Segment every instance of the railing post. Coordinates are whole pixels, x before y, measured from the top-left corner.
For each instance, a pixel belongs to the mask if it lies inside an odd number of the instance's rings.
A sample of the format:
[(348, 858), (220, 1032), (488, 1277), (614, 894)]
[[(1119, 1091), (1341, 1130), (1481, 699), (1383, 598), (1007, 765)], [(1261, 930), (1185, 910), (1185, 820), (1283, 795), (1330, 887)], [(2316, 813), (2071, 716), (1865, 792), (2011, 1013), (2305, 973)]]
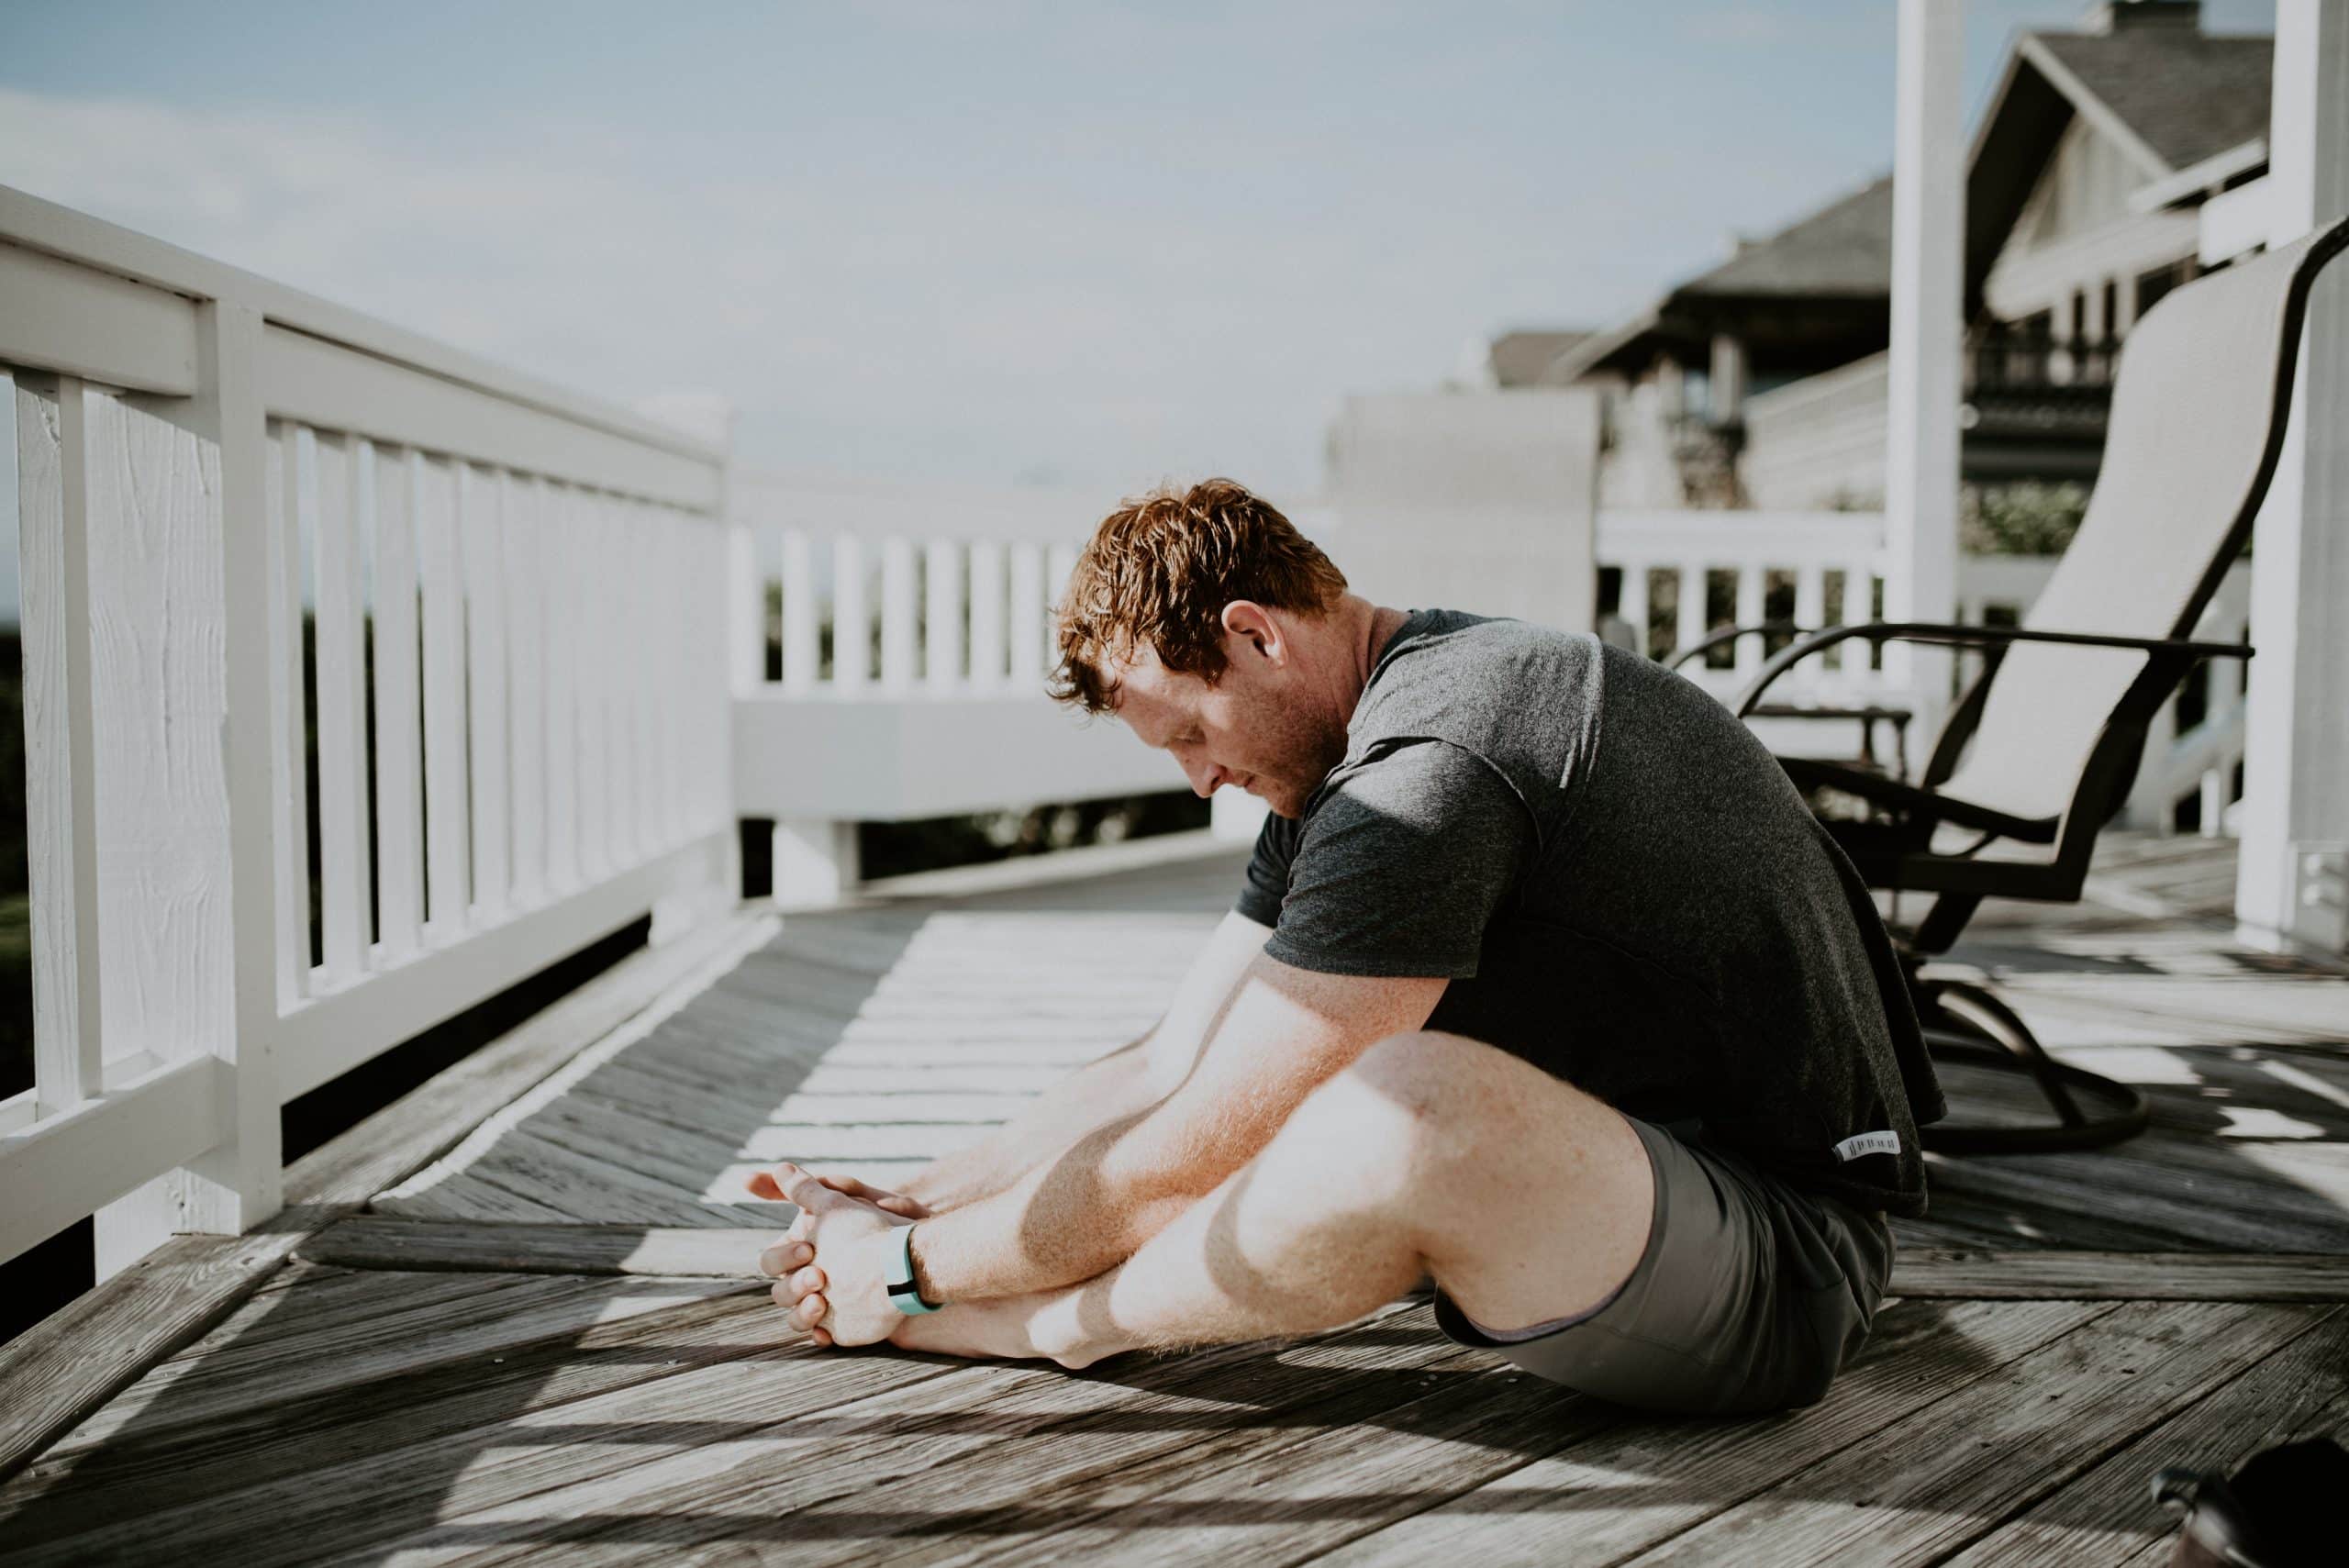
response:
[[(1900, 0), (1897, 33), (1896, 149), (1886, 485), (1887, 534), (1887, 619), (1945, 621), (1951, 617), (1954, 582), (1959, 471), (1959, 400), (1965, 197), (1961, 130), (1963, 21), (1961, 0)], [(1914, 684), (1921, 727), (1930, 729), (1948, 703), (1953, 664), (1945, 651), (1893, 643), (1884, 646), (1884, 666), (1893, 680)]]
[(775, 822), (773, 832), (773, 896), (777, 906), (788, 909), (819, 908), (837, 903), (861, 881), (857, 829), (855, 822), (826, 818), (783, 817)]
[[(104, 639), (93, 674), (99, 713), (102, 892), (109, 894), (109, 1021), (117, 1049), (164, 1059), (208, 1052), (220, 1061), (215, 1093), (219, 1141), (187, 1169), (164, 1175), (98, 1212), (95, 1224), (99, 1276), (116, 1273), (177, 1230), (241, 1232), (282, 1206), (280, 1104), (272, 1055), (278, 993), (270, 631), (266, 427), (257, 383), (262, 318), (247, 306), (215, 301), (198, 306), (199, 392), (169, 423), (143, 400), (126, 399), (109, 410), (107, 439), (123, 442), (118, 471), (145, 494), (92, 498), (93, 548), (106, 538), (105, 601), (94, 615), (147, 628), (150, 637)], [(150, 603), (173, 605), (170, 616), (144, 614)]]
[[(2273, 482), (2254, 528), (2251, 639), (2260, 651), (2249, 672), (2244, 797), (2236, 905), (2241, 940), (2275, 951), (2304, 949), (2334, 958), (2349, 949), (2349, 728), (2338, 676), (2349, 656), (2349, 552), (2341, 535), (2349, 498), (2349, 268), (2336, 261), (2313, 284), (2282, 449)], [(2278, 247), (2340, 216), (2349, 206), (2349, 0), (2288, 0), (2277, 7), (2270, 123), (2269, 240)]]

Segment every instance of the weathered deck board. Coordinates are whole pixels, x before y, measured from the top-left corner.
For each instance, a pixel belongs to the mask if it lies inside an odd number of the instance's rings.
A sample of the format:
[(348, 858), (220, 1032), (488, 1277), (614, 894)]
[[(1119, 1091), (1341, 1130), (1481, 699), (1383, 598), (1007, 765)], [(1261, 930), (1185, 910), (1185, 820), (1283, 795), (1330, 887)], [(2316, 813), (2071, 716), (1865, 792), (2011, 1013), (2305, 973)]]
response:
[(2070, 1568), (2100, 1568), (2120, 1562), (2174, 1530), (2174, 1521), (2152, 1502), (2147, 1480), (2164, 1467), (2183, 1462), (2198, 1469), (2228, 1468), (2234, 1457), (2272, 1443), (2316, 1436), (2349, 1435), (2349, 1317), (2339, 1314), (2165, 1423), (2143, 1434), (2065, 1489), (1987, 1536), (1951, 1561), (1950, 1568), (2024, 1568), (2027, 1564), (2060, 1562)]
[(483, 1115), (546, 1077), (587, 1041), (650, 1010), (695, 994), (773, 928), (768, 917), (750, 916), (718, 920), (663, 947), (634, 954), (494, 1042), (290, 1166), (284, 1179), (285, 1209), (264, 1231), (242, 1238), (181, 1237), (0, 1350), (0, 1479), (6, 1478), (157, 1362), (194, 1339), (260, 1286), (308, 1230), (330, 1222), (454, 1145)]
[(1615, 1562), (1675, 1536), (1855, 1442), (1933, 1406), (1986, 1374), (2094, 1325), (2112, 1307), (2074, 1303), (1939, 1306), (1904, 1301), (1887, 1309), (1863, 1356), (1830, 1399), (1810, 1409), (1765, 1420), (1694, 1422), (1642, 1418), (1546, 1456), (1462, 1496), (1357, 1539), (1328, 1558), (1349, 1568), (1364, 1565), (1509, 1560), (1563, 1564)]
[(117, 1514), (124, 1488), (132, 1488), (145, 1508), (187, 1505), (317, 1466), (365, 1459), (438, 1438), (472, 1432), (480, 1441), (519, 1416), (668, 1375), (678, 1368), (738, 1359), (774, 1343), (773, 1315), (762, 1293), (738, 1290), (685, 1294), (683, 1300), (612, 1298), (627, 1309), (607, 1313), (591, 1298), (571, 1297), (559, 1316), (540, 1312), (532, 1331), (515, 1330), (491, 1354), (427, 1355), (383, 1370), (368, 1381), (334, 1382), (307, 1393), (272, 1394), (200, 1419), (153, 1425), (133, 1418), (109, 1435), (56, 1449), (27, 1471), (39, 1500), (2, 1528), (44, 1538), (102, 1525)]
[(1881, 1430), (1634, 1560), (1645, 1568), (1665, 1563), (1736, 1562), (1760, 1568), (1843, 1561), (1889, 1564), (1935, 1562), (2061, 1488), (2114, 1448), (2231, 1380), (2316, 1326), (2332, 1308), (2206, 1304), (2125, 1304), (2099, 1320), (2096, 1333), (2070, 1336), (1980, 1380), (1918, 1415)]
[[(1431, 1541), (1408, 1527), (1477, 1495), (1564, 1498), (1554, 1456), (1593, 1451), (1603, 1466), (1655, 1455), (1655, 1424), (1599, 1402), (1570, 1400), (1537, 1381), (1497, 1373), (1475, 1384), (1453, 1378), (1413, 1403), (1353, 1425), (1330, 1425), (1303, 1433), (1252, 1429), (1115, 1472), (1088, 1487), (1063, 1485), (1023, 1498), (988, 1534), (951, 1536), (887, 1556), (886, 1561), (1005, 1561), (1031, 1563), (1100, 1560), (1283, 1561), (1374, 1537), (1394, 1525), (1397, 1555), (1427, 1562)], [(1749, 1458), (1761, 1470), (1748, 1492), (1798, 1468), (1808, 1453), (1941, 1396), (1995, 1355), (2014, 1356), (2096, 1318), (2099, 1307), (1975, 1312), (1990, 1347), (1978, 1356), (1951, 1353), (1958, 1340), (1943, 1313), (1896, 1308), (1856, 1385), (1863, 1391), (1834, 1405), (1846, 1428), (1753, 1447)], [(1544, 1562), (1563, 1561), (1590, 1522), (1577, 1511), (1533, 1508), (1569, 1528), (1548, 1534), (1520, 1529), (1519, 1515), (1471, 1508), (1431, 1550)], [(1754, 1422), (1668, 1423), (1675, 1457), (1702, 1453), (1714, 1433), (1754, 1430)], [(958, 1497), (976, 1476), (940, 1476), (939, 1494)], [(1256, 1478), (1240, 1500), (1228, 1484), (1233, 1474)]]
[[(1865, 1356), (1814, 1409), (1756, 1420), (1650, 1419), (1573, 1396), (1440, 1338), (1419, 1303), (1308, 1341), (1109, 1362), (1086, 1372), (814, 1351), (789, 1336), (750, 1271), (791, 1209), (735, 1197), (755, 1163), (794, 1154), (890, 1180), (1144, 1026), (1230, 895), (1236, 855), (1166, 861), (1059, 885), (1008, 885), (1011, 873), (936, 878), (856, 909), (785, 920), (771, 942), (608, 1018), (574, 1007), (566, 1041), (546, 1022), (491, 1075), (436, 1080), (361, 1145), (321, 1152), (313, 1202), (267, 1262), (299, 1241), (298, 1260), (142, 1348), (143, 1373), (0, 1488), (0, 1537), (12, 1562), (497, 1562), (555, 1560), (1430, 1562), (2159, 1561), (2165, 1523), (2143, 1505), (2144, 1476), (2166, 1462), (2226, 1465), (2270, 1432), (2342, 1429), (2349, 1412), (2349, 985), (2338, 973), (2237, 951), (2210, 908), (2223, 844), (2116, 840), (2096, 874), (2122, 909), (1989, 907), (1960, 961), (1982, 967), (2060, 1052), (2148, 1087), (2155, 1130), (2094, 1155), (1934, 1162), (1935, 1213), (1905, 1230), (1891, 1305)], [(1950, 1075), (1969, 1114), (2001, 1114), (2007, 1085)], [(377, 1184), (376, 1213), (350, 1214), (357, 1180)]]

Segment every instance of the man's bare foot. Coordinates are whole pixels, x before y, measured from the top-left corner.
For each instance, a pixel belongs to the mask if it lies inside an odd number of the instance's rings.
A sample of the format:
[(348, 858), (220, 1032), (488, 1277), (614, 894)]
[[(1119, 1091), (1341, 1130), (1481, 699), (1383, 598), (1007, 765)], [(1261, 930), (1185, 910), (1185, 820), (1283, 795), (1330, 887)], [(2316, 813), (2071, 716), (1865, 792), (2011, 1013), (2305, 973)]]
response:
[(1073, 1314), (1056, 1310), (1064, 1293), (1048, 1294), (950, 1305), (936, 1313), (907, 1317), (890, 1335), (890, 1342), (905, 1349), (975, 1359), (1049, 1359), (1073, 1369), (1086, 1366), (1120, 1348), (1077, 1343), (1074, 1334), (1054, 1331), (1061, 1323), (1073, 1323)]

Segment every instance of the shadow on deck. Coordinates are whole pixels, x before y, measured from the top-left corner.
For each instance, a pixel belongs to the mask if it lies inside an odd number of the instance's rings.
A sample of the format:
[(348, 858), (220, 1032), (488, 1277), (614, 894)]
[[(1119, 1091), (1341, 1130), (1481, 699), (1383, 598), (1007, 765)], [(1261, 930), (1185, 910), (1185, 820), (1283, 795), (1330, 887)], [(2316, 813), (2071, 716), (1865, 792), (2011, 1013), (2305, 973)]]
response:
[[(2210, 906), (2228, 846), (2119, 840), (2097, 876), (2103, 905), (1982, 921), (1962, 960), (1988, 969), (2054, 1050), (2149, 1087), (2155, 1130), (2113, 1152), (1934, 1163), (1935, 1213), (1909, 1232), (1896, 1294), (1864, 1359), (1815, 1409), (1756, 1421), (1655, 1420), (1565, 1393), (1442, 1338), (1418, 1300), (1311, 1340), (1115, 1362), (1085, 1372), (808, 1350), (782, 1335), (762, 1288), (740, 1276), (789, 1211), (740, 1195), (747, 1170), (785, 1156), (888, 1178), (999, 1119), (1043, 1082), (1142, 1029), (1230, 895), (1235, 857), (1181, 858), (1084, 879), (801, 917), (707, 987), (638, 1013), (424, 1169), (390, 1175), (366, 1213), (320, 1229), (231, 1315), (150, 1369), (0, 1489), (0, 1557), (6, 1561), (495, 1562), (535, 1555), (808, 1562), (1133, 1558), (1416, 1562), (1455, 1551), (1504, 1562), (2127, 1562), (2161, 1549), (2143, 1480), (2165, 1462), (2222, 1460), (2288, 1432), (2349, 1429), (2349, 988), (2338, 974), (2239, 952)], [(1998, 1091), (1952, 1075), (1960, 1097)]]

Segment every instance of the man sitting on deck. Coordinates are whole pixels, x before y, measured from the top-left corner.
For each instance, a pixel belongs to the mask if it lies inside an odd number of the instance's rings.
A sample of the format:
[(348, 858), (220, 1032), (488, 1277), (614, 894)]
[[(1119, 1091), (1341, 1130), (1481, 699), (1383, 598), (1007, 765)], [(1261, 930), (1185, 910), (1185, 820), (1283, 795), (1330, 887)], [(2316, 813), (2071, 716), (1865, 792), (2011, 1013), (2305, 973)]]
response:
[(985, 1142), (938, 1160), (897, 1195), (785, 1165), (752, 1186), (802, 1206), (800, 1221), (761, 1259), (794, 1323), (821, 1342), (1086, 1362), (1121, 1351), (1303, 1334), (1348, 1323), (1432, 1276), (1442, 1330), (1576, 1389), (1652, 1409), (1744, 1413), (1813, 1403), (1865, 1336), (1892, 1262), (1887, 1213), (1919, 1214), (1925, 1195), (1915, 1129), (1941, 1103), (1888, 941), (1865, 888), (1767, 751), (1709, 695), (1639, 655), (1520, 622), (1373, 606), (1273, 507), (1229, 480), (1133, 502), (1105, 520), (1076, 565), (1062, 616), (1060, 695), (1172, 752), (1200, 795), (1233, 784), (1270, 805), (1241, 895), (1148, 1037), (1075, 1073)]

